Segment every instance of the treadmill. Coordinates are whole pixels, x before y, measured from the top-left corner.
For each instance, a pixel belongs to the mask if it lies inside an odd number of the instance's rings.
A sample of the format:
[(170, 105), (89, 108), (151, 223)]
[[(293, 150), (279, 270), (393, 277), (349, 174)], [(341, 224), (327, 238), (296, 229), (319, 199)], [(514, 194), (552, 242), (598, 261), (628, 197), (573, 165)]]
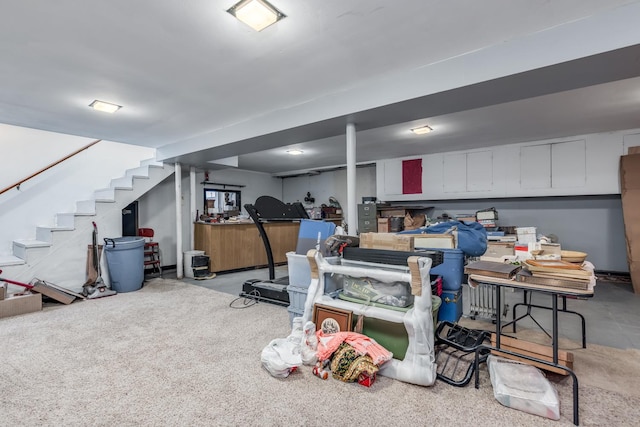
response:
[(300, 202), (286, 204), (272, 196), (261, 196), (253, 204), (245, 204), (244, 207), (256, 226), (263, 241), (268, 261), (269, 275), (269, 280), (257, 279), (250, 279), (244, 282), (240, 296), (243, 297), (285, 306), (290, 304), (287, 288), (289, 284), (289, 277), (287, 276), (275, 280), (275, 267), (271, 245), (263, 224), (267, 222), (285, 221), (289, 222), (298, 221), (302, 219), (309, 219), (308, 213)]

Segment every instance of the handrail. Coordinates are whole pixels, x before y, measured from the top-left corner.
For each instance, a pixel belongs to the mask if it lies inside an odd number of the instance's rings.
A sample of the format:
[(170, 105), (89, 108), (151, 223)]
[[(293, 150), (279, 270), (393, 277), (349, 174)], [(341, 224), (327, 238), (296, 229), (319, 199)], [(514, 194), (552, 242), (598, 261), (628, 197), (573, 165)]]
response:
[(87, 149), (101, 141), (102, 140), (95, 140), (87, 145), (56, 161), (50, 164), (42, 169), (19, 181), (11, 185), (0, 191), (0, 195), (16, 187), (19, 190), (21, 184), (36, 176), (57, 165)]

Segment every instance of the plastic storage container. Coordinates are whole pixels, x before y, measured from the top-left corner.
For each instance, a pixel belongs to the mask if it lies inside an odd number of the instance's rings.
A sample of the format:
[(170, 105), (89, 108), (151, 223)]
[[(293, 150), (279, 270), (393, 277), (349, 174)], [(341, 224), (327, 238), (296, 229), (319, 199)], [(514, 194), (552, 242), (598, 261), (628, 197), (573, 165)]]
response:
[(294, 317), (302, 317), (304, 313), (304, 309), (300, 310), (289, 307), (288, 309), (290, 324), (291, 327), (293, 325), (293, 321)]
[[(294, 252), (288, 252), (286, 253), (288, 264), (289, 285), (301, 288), (308, 288), (311, 282), (311, 270), (309, 262), (306, 255), (301, 255)], [(341, 283), (338, 285), (338, 281), (325, 277), (325, 292), (328, 293), (332, 292), (342, 287)], [(331, 264), (336, 265), (340, 264), (340, 257), (325, 257), (325, 260)]]
[(145, 241), (144, 237), (130, 236), (114, 238), (105, 238), (104, 250), (106, 258), (111, 288), (117, 292), (124, 293), (139, 290), (142, 286), (144, 279), (144, 247)]
[(290, 303), (289, 308), (294, 310), (298, 312), (303, 312), (305, 307), (306, 297), (307, 299), (308, 288), (299, 287), (291, 285), (288, 285), (287, 289), (289, 296), (289, 301)]
[(432, 310), (433, 324), (434, 332), (437, 324), (438, 324), (438, 320), (439, 310), (441, 306), (442, 300), (439, 296), (433, 295), (432, 296)]
[(533, 366), (494, 356), (489, 354), (487, 361), (495, 398), (503, 405), (515, 409), (554, 420), (560, 420), (560, 404), (557, 391), (540, 370)]
[(194, 256), (201, 256), (205, 254), (205, 251), (201, 250), (195, 250), (191, 251), (184, 251), (184, 259), (183, 263), (184, 267), (184, 276), (187, 278), (194, 278), (194, 272), (192, 264), (192, 260)]
[(442, 278), (442, 287), (443, 291), (459, 291), (464, 280), (464, 252), (459, 249), (437, 249), (443, 252), (443, 262), (430, 270), (430, 275), (440, 275)]

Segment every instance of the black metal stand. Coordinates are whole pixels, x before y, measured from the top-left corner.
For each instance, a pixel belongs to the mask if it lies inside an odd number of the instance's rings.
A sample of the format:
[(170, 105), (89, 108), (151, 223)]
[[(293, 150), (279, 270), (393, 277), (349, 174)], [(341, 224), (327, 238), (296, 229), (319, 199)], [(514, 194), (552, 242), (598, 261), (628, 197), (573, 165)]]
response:
[(466, 386), (470, 381), (474, 372), (478, 370), (479, 364), (485, 362), (488, 355), (489, 351), (482, 352), (479, 359), (473, 357), (477, 347), (490, 337), (490, 332), (470, 329), (461, 326), (448, 321), (441, 321), (435, 332), (436, 361), (437, 367), (437, 379), (454, 386), (461, 387)]
[[(533, 322), (550, 338), (553, 338), (542, 325), (535, 319), (531, 313), (531, 308), (536, 308), (548, 310), (552, 310), (551, 307), (532, 304), (532, 293), (524, 289), (524, 298), (522, 303), (518, 303), (513, 306), (512, 320), (502, 326), (504, 328), (512, 324), (514, 334), (516, 331), (516, 322), (529, 316)], [(560, 312), (573, 314), (580, 317), (581, 321), (582, 339), (582, 348), (586, 348), (586, 322), (584, 316), (577, 312), (569, 310), (567, 310), (567, 303), (566, 305), (567, 295), (558, 295), (553, 297), (554, 298), (560, 297), (562, 300), (562, 307), (558, 310)], [(518, 306), (526, 306), (527, 309), (526, 313), (516, 318), (516, 312)]]

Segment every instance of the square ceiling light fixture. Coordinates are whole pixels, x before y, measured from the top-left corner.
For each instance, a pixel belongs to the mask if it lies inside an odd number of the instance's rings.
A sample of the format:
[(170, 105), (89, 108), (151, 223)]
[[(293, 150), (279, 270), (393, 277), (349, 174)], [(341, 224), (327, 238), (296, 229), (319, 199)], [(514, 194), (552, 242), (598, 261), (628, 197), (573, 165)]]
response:
[(119, 110), (122, 106), (111, 103), (106, 102), (97, 100), (94, 100), (89, 106), (96, 110), (109, 113), (114, 113)]
[(429, 133), (433, 130), (430, 126), (426, 125), (424, 126), (419, 127), (415, 128), (412, 128), (411, 130), (414, 134), (421, 135)]
[(264, 29), (287, 16), (265, 0), (241, 0), (226, 11), (238, 19), (258, 32)]

